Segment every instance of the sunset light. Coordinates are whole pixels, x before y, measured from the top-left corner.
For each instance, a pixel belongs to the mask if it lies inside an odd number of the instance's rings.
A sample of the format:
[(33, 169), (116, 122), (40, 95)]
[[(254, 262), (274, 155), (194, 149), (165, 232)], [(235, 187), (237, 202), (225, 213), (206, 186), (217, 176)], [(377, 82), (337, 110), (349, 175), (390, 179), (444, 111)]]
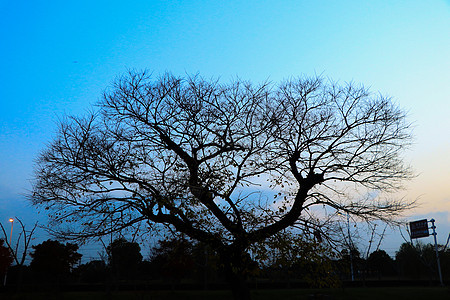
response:
[[(13, 290), (44, 292), (46, 287), (61, 291), (95, 291), (100, 299), (102, 291), (123, 292), (128, 297), (128, 286), (142, 291), (165, 289), (184, 292), (167, 297), (189, 298), (188, 291), (200, 289), (206, 298), (216, 298), (217, 290), (226, 291), (226, 299), (270, 299), (268, 290), (274, 287), (290, 291), (276, 298), (352, 299), (357, 296), (343, 293), (354, 288), (409, 286), (418, 289), (426, 285), (437, 289), (450, 283), (450, 0), (373, 1), (335, 0), (241, 1), (143, 1), (0, 1), (0, 66), (0, 251), (0, 298), (13, 296)], [(332, 289), (318, 293), (288, 294), (296, 289)], [(407, 299), (392, 292), (392, 299)]]

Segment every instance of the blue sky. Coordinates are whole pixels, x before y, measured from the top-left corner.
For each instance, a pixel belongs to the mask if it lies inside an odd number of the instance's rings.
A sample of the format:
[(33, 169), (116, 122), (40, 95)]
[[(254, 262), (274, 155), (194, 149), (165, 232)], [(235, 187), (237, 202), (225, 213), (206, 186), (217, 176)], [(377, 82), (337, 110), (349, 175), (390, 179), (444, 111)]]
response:
[(26, 220), (41, 219), (24, 199), (32, 175), (33, 161), (55, 132), (57, 119), (66, 114), (81, 114), (92, 107), (115, 77), (131, 69), (150, 69), (157, 75), (167, 71), (182, 75), (196, 73), (228, 80), (236, 76), (258, 82), (268, 79), (275, 82), (291, 76), (321, 74), (342, 82), (353, 81), (371, 87), (372, 91), (390, 95), (408, 112), (415, 127), (416, 141), (414, 148), (405, 154), (419, 175), (402, 195), (411, 198), (420, 197), (422, 206), (410, 215), (437, 218), (440, 242), (444, 242), (450, 230), (450, 95), (450, 1), (171, 1), (62, 1), (0, 0), (0, 221), (5, 225), (10, 216), (21, 216)]

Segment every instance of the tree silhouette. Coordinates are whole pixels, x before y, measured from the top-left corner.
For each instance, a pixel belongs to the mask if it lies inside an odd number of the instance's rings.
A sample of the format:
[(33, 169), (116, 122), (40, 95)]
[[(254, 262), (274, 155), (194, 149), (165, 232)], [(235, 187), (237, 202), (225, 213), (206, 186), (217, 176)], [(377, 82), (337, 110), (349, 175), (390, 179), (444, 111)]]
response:
[[(169, 74), (155, 80), (145, 72), (131, 72), (116, 81), (112, 88), (106, 91), (97, 112), (85, 117), (68, 117), (61, 122), (58, 135), (38, 160), (32, 198), (34, 203), (52, 211), (50, 217), (53, 221), (51, 229), (67, 238), (90, 238), (131, 227), (149, 228), (149, 233), (161, 228), (179, 232), (208, 245), (220, 255), (236, 299), (250, 298), (245, 275), (251, 262), (248, 252), (251, 246), (262, 242), (281, 231), (297, 226), (307, 231), (320, 231), (325, 238), (331, 233), (315, 214), (313, 207), (330, 207), (332, 212), (341, 211), (362, 219), (390, 221), (412, 204), (401, 200), (383, 198), (384, 192), (397, 191), (404, 180), (412, 177), (409, 168), (403, 164), (401, 154), (410, 143), (410, 129), (403, 112), (389, 98), (372, 94), (363, 87), (350, 84), (341, 86), (318, 77), (291, 79), (277, 85), (267, 83), (256, 85), (239, 80), (226, 84), (198, 77), (179, 78)], [(76, 222), (80, 226), (70, 226), (69, 222)]]
[(361, 254), (357, 247), (352, 244), (349, 249), (345, 248), (340, 251), (340, 259), (337, 263), (341, 272), (341, 276), (346, 279), (357, 279), (359, 274), (363, 275), (365, 262), (363, 258), (361, 258)]
[(78, 245), (70, 243), (63, 244), (57, 241), (52, 240), (48, 240), (32, 247), (34, 251), (30, 253), (32, 260), (30, 264), (31, 270), (41, 277), (41, 279), (57, 279), (58, 282), (64, 279), (69, 275), (74, 265), (80, 261), (82, 255), (77, 252), (78, 248)]
[(423, 261), (421, 258), (421, 252), (419, 247), (416, 247), (410, 243), (403, 243), (400, 247), (396, 254), (396, 262), (398, 266), (400, 274), (405, 277), (412, 279), (419, 279), (423, 276), (424, 272), (424, 266)]
[(399, 268), (399, 271), (402, 276), (408, 277), (414, 279), (428, 278), (429, 279), (438, 279), (437, 261), (436, 260), (435, 246), (431, 244), (423, 244), (419, 242), (415, 245), (408, 243), (403, 243), (400, 247), (396, 254), (396, 262)]
[(370, 254), (367, 260), (367, 266), (370, 272), (374, 272), (377, 276), (379, 278), (387, 276), (392, 276), (396, 274), (395, 265), (394, 260), (383, 250), (376, 250)]
[[(0, 279), (3, 279), (6, 273), (9, 267), (13, 261), (13, 257), (9, 248), (4, 246), (4, 240), (0, 239)], [(2, 281), (1, 283), (3, 284), (3, 280)]]
[(173, 239), (158, 241), (158, 245), (152, 248), (150, 261), (154, 267), (155, 271), (163, 276), (163, 278), (170, 280), (173, 282), (177, 282), (189, 274), (193, 272), (194, 267), (193, 246), (188, 240), (180, 238), (175, 238)]
[(295, 234), (291, 232), (281, 232), (268, 239), (266, 243), (254, 250), (254, 253), (265, 268), (266, 273), (270, 273), (279, 280), (280, 279), (290, 284), (291, 278), (299, 279), (300, 278), (306, 281), (310, 286), (315, 288), (330, 287), (336, 287), (338, 284), (338, 278), (332, 264), (332, 258), (335, 258), (335, 253), (330, 249), (325, 248), (320, 242), (307, 239), (303, 234)]
[(93, 283), (105, 282), (108, 277), (110, 271), (106, 264), (103, 260), (93, 260), (88, 262), (77, 267), (75, 271), (81, 281), (92, 284)]
[(113, 241), (106, 249), (108, 254), (109, 260), (109, 264), (113, 272), (120, 277), (130, 278), (135, 276), (137, 272), (139, 264), (142, 262), (142, 256), (140, 252), (141, 250), (139, 244), (135, 242), (130, 242), (123, 238), (120, 238)]
[[(4, 237), (5, 244), (10, 250), (12, 256), (17, 266), (23, 267), (25, 263), (26, 257), (27, 257), (29, 248), (37, 227), (38, 223), (36, 222), (31, 229), (27, 230), (25, 225), (20, 218), (15, 217), (13, 221), (17, 222), (20, 227), (20, 233), (19, 233), (16, 241), (8, 241), (7, 236), (8, 236), (7, 232), (0, 222), (0, 228)], [(19, 249), (21, 249), (20, 254)]]

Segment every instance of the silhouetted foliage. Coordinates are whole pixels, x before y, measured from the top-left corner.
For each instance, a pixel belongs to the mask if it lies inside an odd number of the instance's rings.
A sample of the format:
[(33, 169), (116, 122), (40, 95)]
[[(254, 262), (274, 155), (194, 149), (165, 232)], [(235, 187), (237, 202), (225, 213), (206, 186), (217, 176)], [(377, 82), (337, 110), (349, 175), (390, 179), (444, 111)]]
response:
[[(342, 86), (319, 77), (291, 79), (276, 85), (265, 83), (257, 85), (238, 80), (226, 85), (196, 77), (179, 78), (169, 74), (155, 80), (146, 73), (131, 72), (126, 76), (119, 78), (111, 89), (106, 91), (97, 112), (83, 118), (69, 117), (61, 122), (58, 135), (38, 160), (32, 198), (33, 202), (51, 211), (52, 229), (66, 238), (91, 238), (133, 226), (149, 228), (149, 232), (162, 228), (176, 231), (208, 245), (219, 255), (236, 298), (249, 298), (249, 291), (245, 283), (249, 268), (253, 263), (249, 256), (250, 246), (260, 243), (280, 232), (298, 226), (320, 232), (324, 239), (333, 239), (333, 214), (324, 220), (309, 212), (310, 207), (330, 207), (362, 219), (391, 221), (412, 204), (401, 200), (383, 199), (383, 192), (397, 191), (404, 180), (411, 178), (411, 172), (402, 160), (402, 152), (410, 143), (410, 129), (403, 112), (387, 97), (371, 94), (365, 87), (348, 84)], [(78, 226), (67, 226), (67, 222), (76, 222)], [(271, 200), (267, 195), (276, 195)]]
[(106, 263), (102, 260), (94, 260), (87, 263), (79, 265), (74, 271), (81, 282), (88, 283), (100, 283), (104, 282), (110, 273), (111, 270), (107, 267)]
[(7, 285), (12, 286), (16, 286), (16, 290), (19, 291), (21, 290), (22, 286), (27, 284), (31, 284), (37, 280), (35, 280), (36, 274), (33, 274), (30, 267), (26, 265), (12, 265), (8, 270), (7, 281)]
[[(31, 229), (27, 230), (25, 225), (20, 218), (15, 217), (14, 220), (15, 223), (20, 226), (20, 232), (17, 236), (17, 240), (9, 242), (7, 238), (7, 232), (0, 222), (0, 228), (4, 237), (4, 241), (6, 245), (10, 250), (12, 256), (16, 265), (23, 266), (27, 257), (29, 248), (34, 235), (36, 229), (38, 225), (37, 221)], [(19, 249), (21, 250), (19, 254)]]
[(341, 279), (350, 280), (352, 275), (353, 270), (353, 278), (358, 280), (360, 276), (365, 269), (365, 260), (361, 256), (360, 251), (353, 244), (350, 249), (344, 249), (340, 251), (340, 259), (335, 263), (339, 272)]
[(155, 269), (156, 272), (166, 279), (176, 282), (189, 275), (193, 276), (194, 262), (192, 242), (182, 238), (175, 238), (173, 239), (159, 241), (157, 246), (154, 247), (151, 251), (151, 256), (150, 261)]
[[(13, 220), (16, 224), (20, 226), (19, 233), (16, 240), (7, 240), (7, 232), (1, 223), (0, 224), (1, 233), (2, 233), (5, 239), (5, 243), (14, 261), (16, 266), (13, 271), (12, 275), (10, 274), (8, 281), (13, 281), (17, 285), (17, 289), (20, 290), (23, 278), (29, 278), (28, 270), (25, 266), (26, 259), (28, 255), (29, 249), (38, 224), (37, 222), (33, 225), (31, 229), (27, 229), (25, 225), (20, 218), (15, 217)], [(21, 274), (25, 272), (28, 274)]]
[(419, 243), (417, 245), (413, 245), (410, 243), (403, 243), (400, 247), (396, 254), (396, 262), (398, 266), (400, 274), (404, 277), (414, 279), (429, 279), (429, 280), (437, 278), (437, 267), (435, 250), (433, 244), (426, 244), (426, 245)]
[(336, 275), (336, 271), (333, 264), (332, 260), (335, 256), (334, 252), (326, 248), (320, 243), (314, 240), (310, 240), (306, 239), (304, 234), (294, 234), (290, 232), (282, 232), (268, 239), (265, 244), (255, 250), (256, 260), (260, 261), (264, 267), (264, 273), (272, 278), (278, 280), (282, 279), (289, 284), (291, 280), (304, 280), (312, 287), (318, 288), (327, 287), (335, 287), (339, 285), (339, 279)]
[(3, 277), (11, 264), (13, 261), (13, 257), (9, 248), (4, 246), (4, 240), (0, 239), (0, 279), (3, 279)]
[(383, 250), (376, 250), (370, 254), (367, 260), (367, 264), (370, 274), (378, 277), (379, 278), (384, 277), (395, 276), (396, 274), (395, 261)]
[(216, 252), (211, 247), (204, 243), (197, 242), (193, 245), (192, 254), (195, 266), (195, 269), (194, 269), (196, 277), (199, 282), (203, 283), (205, 289), (210, 282), (223, 281), (224, 279), (221, 270), (221, 263), (220, 258)]
[(420, 244), (420, 243), (415, 246), (419, 249), (419, 251), (422, 264), (424, 267), (422, 273), (422, 275), (426, 277), (424, 278), (435, 279), (439, 279), (438, 275), (437, 264), (435, 246), (431, 244)]
[(79, 262), (82, 256), (82, 255), (77, 252), (78, 248), (78, 245), (70, 243), (64, 244), (54, 240), (47, 240), (38, 245), (32, 246), (33, 250), (30, 254), (32, 258), (30, 265), (31, 270), (36, 273), (41, 279), (58, 279), (58, 281), (66, 278), (70, 273), (75, 264)]
[(442, 249), (442, 251), (440, 251), (440, 258), (442, 270), (443, 279), (444, 277), (446, 281), (450, 279), (450, 249)]
[(418, 251), (414, 246), (409, 243), (403, 243), (400, 247), (396, 254), (396, 262), (399, 268), (400, 274), (403, 276), (408, 276), (412, 278), (420, 278), (420, 264), (421, 264)]
[(136, 276), (139, 265), (142, 261), (141, 249), (138, 243), (134, 242), (129, 242), (124, 238), (120, 238), (115, 240), (107, 247), (107, 251), (109, 260), (109, 264), (113, 272), (120, 277), (128, 278), (132, 278)]

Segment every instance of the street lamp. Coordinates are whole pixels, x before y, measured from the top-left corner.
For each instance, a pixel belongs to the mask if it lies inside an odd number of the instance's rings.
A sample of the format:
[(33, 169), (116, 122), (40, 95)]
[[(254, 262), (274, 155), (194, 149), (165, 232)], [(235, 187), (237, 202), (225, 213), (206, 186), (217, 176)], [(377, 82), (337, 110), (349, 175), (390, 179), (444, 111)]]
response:
[(12, 217), (11, 219), (10, 217), (9, 222), (11, 222), (11, 228), (10, 239), (9, 244), (11, 245), (12, 240), (13, 226), (14, 219)]
[[(9, 221), (11, 224), (11, 229), (9, 243), (9, 247), (12, 252), (12, 246), (11, 242), (12, 242), (13, 224), (14, 220), (13, 218), (10, 218)], [(7, 276), (7, 269), (5, 272), (4, 278), (3, 285), (6, 286)]]

